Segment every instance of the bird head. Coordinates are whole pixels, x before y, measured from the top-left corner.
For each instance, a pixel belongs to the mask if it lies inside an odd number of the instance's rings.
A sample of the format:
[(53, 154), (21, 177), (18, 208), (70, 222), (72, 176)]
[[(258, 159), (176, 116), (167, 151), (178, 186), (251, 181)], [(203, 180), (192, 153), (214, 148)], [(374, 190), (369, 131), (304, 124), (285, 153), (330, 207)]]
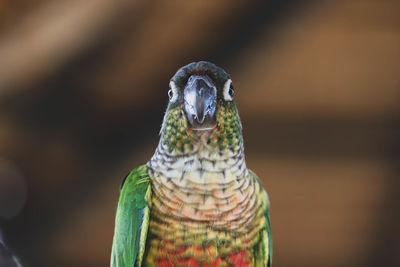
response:
[(224, 70), (209, 62), (201, 61), (188, 64), (177, 71), (170, 81), (168, 90), (169, 102), (164, 119), (161, 131), (161, 141), (171, 150), (183, 152), (192, 149), (194, 144), (202, 138), (206, 138), (209, 145), (213, 145), (217, 147), (221, 150), (227, 148), (234, 150), (241, 144), (241, 124), (237, 109), (234, 100), (234, 90), (230, 77)]

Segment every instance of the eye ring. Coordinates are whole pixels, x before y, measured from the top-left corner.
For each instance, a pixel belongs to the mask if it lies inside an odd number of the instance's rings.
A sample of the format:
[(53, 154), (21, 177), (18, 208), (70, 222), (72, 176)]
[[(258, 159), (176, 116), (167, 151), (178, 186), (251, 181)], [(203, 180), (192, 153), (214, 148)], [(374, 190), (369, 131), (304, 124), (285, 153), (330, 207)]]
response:
[(170, 89), (168, 91), (168, 95), (170, 101), (173, 97), (173, 93), (172, 89)]

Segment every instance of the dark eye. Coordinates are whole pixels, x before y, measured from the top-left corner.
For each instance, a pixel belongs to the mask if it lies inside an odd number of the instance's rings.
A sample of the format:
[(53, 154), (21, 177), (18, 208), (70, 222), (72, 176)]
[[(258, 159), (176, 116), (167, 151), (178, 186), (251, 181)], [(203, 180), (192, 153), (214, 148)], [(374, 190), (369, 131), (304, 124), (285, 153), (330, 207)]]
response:
[(229, 94), (232, 98), (234, 94), (234, 89), (232, 87), (230, 88), (229, 89)]
[(169, 99), (170, 100), (171, 100), (173, 96), (173, 92), (172, 89), (169, 89), (168, 93)]

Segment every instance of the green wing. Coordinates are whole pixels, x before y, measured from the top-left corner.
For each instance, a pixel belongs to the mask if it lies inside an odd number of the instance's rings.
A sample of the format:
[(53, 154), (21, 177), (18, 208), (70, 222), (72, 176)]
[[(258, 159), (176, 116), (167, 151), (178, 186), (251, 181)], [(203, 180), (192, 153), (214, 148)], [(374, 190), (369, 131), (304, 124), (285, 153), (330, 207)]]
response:
[(115, 229), (112, 249), (111, 262), (111, 267), (128, 267), (141, 266), (142, 261), (145, 248), (146, 239), (149, 222), (151, 190), (149, 178), (146, 165), (141, 165), (130, 173), (126, 178), (120, 193), (115, 223)]
[(259, 185), (258, 197), (262, 199), (262, 205), (263, 213), (265, 221), (265, 227), (260, 233), (260, 240), (257, 245), (255, 249), (255, 266), (257, 267), (261, 266), (266, 267), (271, 267), (272, 263), (272, 244), (271, 229), (269, 213), (269, 207), (270, 205), (267, 193), (262, 187), (261, 182), (258, 177), (254, 172), (250, 171), (257, 180)]

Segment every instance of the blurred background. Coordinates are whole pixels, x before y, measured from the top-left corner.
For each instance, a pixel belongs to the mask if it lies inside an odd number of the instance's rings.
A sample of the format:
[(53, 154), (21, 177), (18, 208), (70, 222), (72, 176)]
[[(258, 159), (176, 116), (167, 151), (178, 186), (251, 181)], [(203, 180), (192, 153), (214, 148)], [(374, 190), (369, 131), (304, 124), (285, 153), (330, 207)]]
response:
[(133, 168), (149, 160), (158, 142), (158, 134), (166, 105), (169, 79), (178, 68), (193, 61), (206, 60), (214, 62), (231, 74), (236, 88), (236, 101), (243, 121), (247, 163), (261, 178), (270, 195), (275, 267), (304, 266), (400, 266), (400, 167), (398, 163), (400, 156), (400, 2), (395, 0), (281, 1), (163, 1), (93, 0), (89, 1), (49, 0), (0, 0), (0, 229), (8, 252), (0, 255), (16, 255), (25, 266), (108, 266), (117, 199), (122, 178)]

